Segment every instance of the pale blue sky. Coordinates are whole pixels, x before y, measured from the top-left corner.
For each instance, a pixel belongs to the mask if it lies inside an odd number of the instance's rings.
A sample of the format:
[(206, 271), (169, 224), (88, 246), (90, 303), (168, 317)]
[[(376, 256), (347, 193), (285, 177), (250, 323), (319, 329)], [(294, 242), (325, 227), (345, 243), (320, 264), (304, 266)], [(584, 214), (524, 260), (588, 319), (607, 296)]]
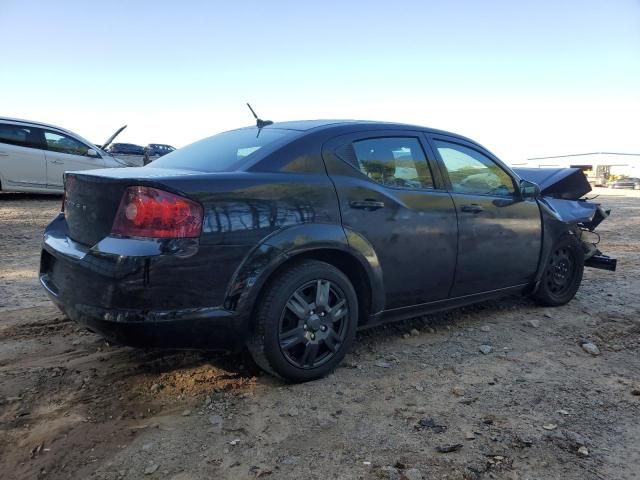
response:
[(203, 2), (191, 1), (58, 1), (0, 0), (0, 29), (3, 39), (0, 57), (0, 114), (63, 125), (99, 144), (122, 123), (130, 124), (119, 140), (141, 143), (160, 142), (181, 146), (216, 132), (252, 123), (244, 102), (250, 101), (263, 117), (278, 120), (309, 118), (362, 118), (408, 122), (456, 131), (476, 139), (509, 162), (533, 156), (594, 151), (640, 152), (640, 0), (490, 1), (443, 1), (341, 2), (267, 1)]

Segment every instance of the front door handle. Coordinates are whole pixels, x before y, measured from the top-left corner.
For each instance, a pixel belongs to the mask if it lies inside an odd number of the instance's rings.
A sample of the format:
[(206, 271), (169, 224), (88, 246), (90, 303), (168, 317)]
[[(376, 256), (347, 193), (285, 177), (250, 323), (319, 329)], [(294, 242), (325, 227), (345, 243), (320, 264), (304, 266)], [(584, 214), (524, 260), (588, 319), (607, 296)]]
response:
[(64, 164), (64, 162), (63, 161), (55, 160), (51, 160), (51, 163), (54, 164)]
[(379, 209), (385, 207), (384, 202), (370, 199), (366, 199), (364, 200), (354, 201), (350, 201), (349, 204), (352, 208), (368, 210), (371, 211)]
[(9, 154), (5, 152), (0, 151), (0, 156), (8, 156)]
[(461, 211), (471, 213), (479, 213), (485, 210), (484, 209), (483, 207), (477, 204), (471, 204), (469, 205), (464, 205), (461, 207)]

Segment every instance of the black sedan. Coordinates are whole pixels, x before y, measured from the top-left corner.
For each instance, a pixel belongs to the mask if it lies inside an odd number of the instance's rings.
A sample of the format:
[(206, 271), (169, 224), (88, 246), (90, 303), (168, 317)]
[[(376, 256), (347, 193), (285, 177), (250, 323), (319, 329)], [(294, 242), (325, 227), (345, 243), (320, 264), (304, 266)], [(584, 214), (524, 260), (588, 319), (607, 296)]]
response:
[(156, 160), (156, 159), (174, 151), (175, 151), (175, 148), (169, 145), (163, 144), (148, 144), (144, 149), (144, 165), (146, 165), (152, 161)]
[(574, 169), (513, 171), (476, 142), (452, 133), (408, 125), (352, 121), (298, 121), (244, 128), (215, 135), (169, 154), (144, 167), (66, 173), (63, 210), (44, 232), (40, 280), (52, 300), (71, 318), (112, 341), (137, 346), (234, 349), (246, 345), (261, 368), (292, 381), (306, 381), (330, 373), (351, 347), (357, 329), (510, 294), (530, 295), (541, 304), (552, 306), (568, 303), (580, 288), (584, 265), (615, 270), (615, 260), (601, 254), (589, 241), (590, 233), (608, 213), (596, 204), (577, 200), (591, 188), (581, 171)]
[(113, 143), (108, 149), (109, 153), (116, 155), (118, 154), (127, 155), (140, 155), (140, 156), (144, 155), (144, 148), (138, 145), (126, 143)]

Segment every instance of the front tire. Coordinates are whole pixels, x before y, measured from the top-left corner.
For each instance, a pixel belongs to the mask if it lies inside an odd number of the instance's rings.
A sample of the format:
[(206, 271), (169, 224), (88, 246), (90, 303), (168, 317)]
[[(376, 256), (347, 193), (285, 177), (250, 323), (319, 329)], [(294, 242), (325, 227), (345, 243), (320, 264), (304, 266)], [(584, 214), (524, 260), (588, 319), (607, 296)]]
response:
[(290, 381), (303, 382), (323, 377), (332, 371), (342, 360), (353, 344), (357, 327), (358, 309), (357, 295), (349, 279), (339, 270), (330, 264), (315, 260), (303, 260), (286, 270), (268, 283), (264, 294), (259, 301), (256, 312), (254, 327), (247, 347), (255, 361), (263, 370)]
[(584, 269), (584, 254), (580, 244), (574, 235), (567, 234), (559, 239), (554, 245), (541, 279), (538, 290), (534, 293), (533, 297), (536, 302), (545, 306), (561, 306), (573, 299), (581, 283)]

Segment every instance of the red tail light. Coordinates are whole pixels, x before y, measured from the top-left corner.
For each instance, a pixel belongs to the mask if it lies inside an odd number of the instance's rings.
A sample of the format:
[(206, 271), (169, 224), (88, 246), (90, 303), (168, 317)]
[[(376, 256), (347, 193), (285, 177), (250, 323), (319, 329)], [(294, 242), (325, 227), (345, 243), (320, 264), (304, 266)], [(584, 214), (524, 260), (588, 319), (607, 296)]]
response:
[(203, 217), (203, 210), (201, 205), (184, 197), (150, 187), (136, 186), (127, 189), (123, 196), (112, 227), (112, 233), (127, 236), (162, 238), (191, 238), (200, 236)]

